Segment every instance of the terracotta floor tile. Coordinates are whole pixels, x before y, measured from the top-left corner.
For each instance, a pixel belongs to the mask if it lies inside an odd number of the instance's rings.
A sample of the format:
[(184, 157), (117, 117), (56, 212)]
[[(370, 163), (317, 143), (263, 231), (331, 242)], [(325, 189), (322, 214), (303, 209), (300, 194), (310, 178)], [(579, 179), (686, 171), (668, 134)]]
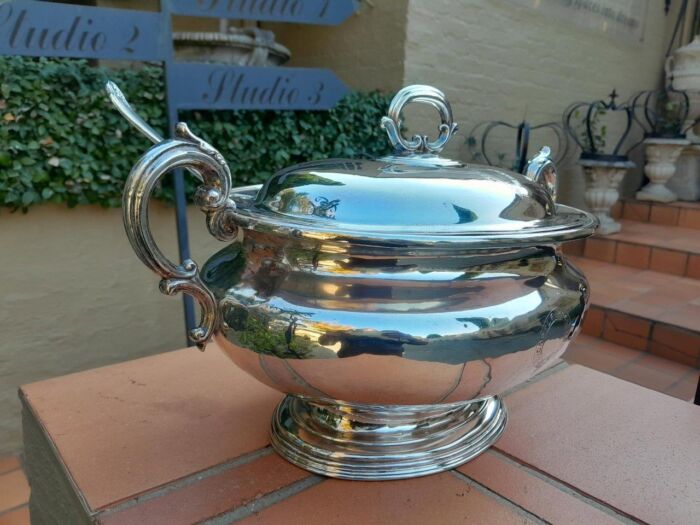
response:
[(692, 402), (694, 398), (698, 385), (699, 378), (699, 374), (697, 371), (693, 371), (675, 384), (668, 388), (664, 393), (683, 400)]
[(583, 320), (582, 327), (582, 333), (597, 337), (601, 335), (603, 329), (604, 317), (604, 312), (602, 309), (594, 307), (590, 307), (587, 312)]
[(586, 525), (595, 524), (619, 524), (620, 521), (532, 474), (528, 469), (507, 458), (492, 449), (457, 469), (465, 475), (531, 512), (549, 523), (576, 524)]
[(651, 251), (649, 246), (621, 242), (617, 244), (615, 263), (642, 269), (648, 269)]
[(623, 242), (640, 244), (695, 253), (700, 253), (700, 232), (694, 229), (625, 220), (620, 220), (622, 229), (619, 233), (605, 237), (610, 241)]
[(397, 524), (408, 525), (481, 523), (486, 524), (521, 524), (533, 522), (517, 512), (515, 507), (507, 507), (467, 482), (450, 473), (399, 481), (375, 482), (357, 482), (330, 480), (302, 492), (239, 522), (243, 524), (298, 525), (380, 525)]
[[(696, 254), (700, 253), (700, 243), (698, 243), (697, 239), (690, 239), (683, 237), (674, 238), (665, 240), (659, 243), (663, 245), (662, 247), (672, 250), (684, 252), (691, 254)], [(692, 230), (694, 231), (700, 233), (698, 230)]]
[(650, 205), (648, 202), (638, 201), (625, 201), (624, 204), (622, 216), (625, 219), (644, 222), (648, 222), (650, 213)]
[(656, 204), (651, 206), (649, 219), (650, 223), (672, 226), (678, 225), (679, 215), (679, 211), (678, 207), (658, 205)]
[[(575, 264), (581, 268), (589, 279), (596, 283), (615, 283), (625, 285), (628, 280), (639, 274), (642, 270), (634, 268), (586, 258), (578, 257), (571, 257)], [(641, 291), (647, 291), (649, 286), (643, 286)]]
[(496, 447), (522, 462), (644, 522), (671, 525), (685, 525), (696, 522), (700, 511), (700, 441), (697, 436), (700, 425), (700, 411), (699, 407), (580, 366), (572, 365), (508, 396), (505, 401), (509, 409), (509, 425)]
[(651, 339), (677, 351), (684, 353), (692, 357), (698, 357), (700, 354), (700, 335), (684, 329), (663, 324), (656, 324), (653, 329)]
[[(60, 454), (91, 508), (95, 510), (198, 471), (203, 470), (266, 446), (271, 414), (281, 395), (258, 382), (236, 367), (214, 344), (203, 353), (191, 348), (78, 373), (24, 386), (22, 390), (39, 419), (48, 430)], [(86, 442), (90, 444), (91, 455), (83, 453)]]
[(688, 228), (700, 229), (700, 209), (684, 208), (680, 210), (678, 226)]
[(639, 350), (645, 350), (651, 327), (651, 323), (643, 319), (615, 312), (610, 311), (606, 313), (603, 334), (603, 338), (611, 342)]
[(615, 257), (615, 253), (616, 243), (609, 240), (593, 237), (586, 240), (584, 252), (585, 257), (602, 261), (613, 262)]
[(591, 292), (591, 302), (597, 306), (604, 307), (611, 307), (620, 301), (631, 300), (644, 292), (641, 292), (624, 285), (609, 283), (602, 283), (596, 282), (593, 277), (589, 277), (590, 288)]
[(634, 316), (649, 319), (654, 319), (667, 309), (662, 305), (644, 302), (636, 299), (620, 301), (611, 305), (611, 307), (618, 311)]
[(690, 278), (696, 279), (700, 279), (700, 255), (690, 255), (689, 257), (688, 264), (686, 270), (686, 276)]
[(21, 464), (19, 458), (15, 455), (9, 455), (0, 457), (0, 474), (3, 474), (7, 472), (21, 468)]
[(28, 502), (30, 490), (23, 470), (15, 470), (1, 475), (0, 476), (0, 512), (2, 512), (24, 504)]
[(614, 344), (594, 337), (583, 335), (579, 335), (569, 346), (562, 358), (566, 361), (586, 366), (601, 371), (606, 372), (620, 367), (640, 357), (643, 353), (640, 351)]
[(621, 367), (610, 372), (614, 376), (644, 387), (660, 392), (664, 392), (674, 384), (680, 380), (692, 369), (688, 366), (653, 355), (642, 355), (640, 358), (624, 365)]
[(103, 525), (138, 525), (142, 524), (157, 525), (187, 525), (203, 521), (235, 509), (263, 496), (310, 476), (310, 474), (290, 464), (275, 453), (271, 453), (267, 456), (207, 478), (194, 484), (169, 492), (164, 495), (115, 513), (104, 515), (98, 522)]
[(649, 267), (650, 270), (664, 273), (668, 273), (681, 276), (685, 275), (688, 258), (688, 254), (683, 252), (672, 250), (668, 250), (660, 248), (653, 248), (651, 255)]
[(700, 333), (700, 304), (685, 303), (678, 308), (664, 312), (658, 316), (658, 320), (667, 323)]
[(0, 525), (30, 525), (30, 516), (28, 507), (25, 506), (18, 509), (16, 509), (0, 516)]

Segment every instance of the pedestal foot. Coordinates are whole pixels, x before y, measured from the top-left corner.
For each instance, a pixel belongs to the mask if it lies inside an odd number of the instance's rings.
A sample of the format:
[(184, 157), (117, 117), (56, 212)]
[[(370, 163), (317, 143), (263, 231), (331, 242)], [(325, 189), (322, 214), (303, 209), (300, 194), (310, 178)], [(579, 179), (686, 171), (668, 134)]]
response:
[(362, 480), (381, 480), (407, 478), (431, 474), (451, 469), (477, 456), (497, 440), (503, 432), (506, 422), (506, 410), (500, 398), (492, 397), (467, 403), (438, 405), (364, 405), (287, 396), (276, 409), (272, 423), (272, 445), (283, 457), (300, 467), (318, 474), (338, 478)]

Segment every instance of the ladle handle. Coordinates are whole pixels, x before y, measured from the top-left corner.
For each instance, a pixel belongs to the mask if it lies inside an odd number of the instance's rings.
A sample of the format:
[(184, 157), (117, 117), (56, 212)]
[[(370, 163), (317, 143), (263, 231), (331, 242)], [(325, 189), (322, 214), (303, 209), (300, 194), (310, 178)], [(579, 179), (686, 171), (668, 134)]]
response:
[(190, 331), (190, 337), (201, 350), (211, 338), (220, 323), (215, 296), (200, 278), (199, 269), (195, 262), (188, 259), (179, 264), (172, 263), (159, 249), (152, 235), (149, 223), (148, 208), (150, 198), (160, 179), (167, 173), (175, 169), (184, 168), (192, 171), (203, 181), (195, 196), (195, 201), (207, 215), (207, 221), (210, 232), (221, 240), (231, 240), (237, 236), (238, 228), (231, 219), (236, 206), (229, 198), (231, 187), (230, 172), (221, 154), (208, 144), (191, 133), (185, 124), (179, 123), (176, 129), (176, 138), (158, 143), (146, 152), (133, 167), (126, 182), (123, 197), (123, 219), (126, 232), (133, 249), (142, 262), (161, 277), (160, 292), (171, 295), (179, 291), (191, 295), (200, 303), (201, 317), (199, 325)]

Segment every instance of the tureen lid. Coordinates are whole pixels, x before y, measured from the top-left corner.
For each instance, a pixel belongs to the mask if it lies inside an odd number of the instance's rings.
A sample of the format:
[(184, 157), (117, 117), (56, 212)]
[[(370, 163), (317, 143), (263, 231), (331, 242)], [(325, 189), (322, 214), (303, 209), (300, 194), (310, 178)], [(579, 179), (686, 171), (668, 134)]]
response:
[[(467, 245), (480, 248), (529, 245), (560, 242), (591, 235), (598, 222), (591, 214), (555, 202), (556, 170), (546, 147), (530, 162), (526, 175), (483, 165), (467, 165), (440, 157), (439, 153), (457, 129), (449, 104), (442, 92), (430, 86), (415, 85), (401, 89), (392, 101), (387, 115), (381, 123), (395, 149), (394, 155), (374, 160), (331, 159), (300, 164), (281, 170), (261, 186), (235, 189), (232, 196), (237, 205), (236, 215), (251, 229), (285, 231), (301, 237), (366, 241), (405, 245), (418, 244)], [(416, 135), (409, 140), (401, 135), (401, 111), (408, 102), (428, 103), (439, 111), (441, 122), (436, 140), (430, 142), (426, 135)]]

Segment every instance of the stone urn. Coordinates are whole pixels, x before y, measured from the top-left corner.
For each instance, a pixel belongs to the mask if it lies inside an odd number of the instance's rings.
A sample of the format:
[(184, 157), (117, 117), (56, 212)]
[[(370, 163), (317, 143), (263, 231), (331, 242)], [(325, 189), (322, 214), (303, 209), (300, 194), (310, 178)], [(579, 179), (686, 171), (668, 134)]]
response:
[(275, 41), (275, 36), (273, 32), (254, 28), (229, 28), (227, 32), (175, 32), (172, 37), (177, 60), (216, 63), (243, 66), (279, 66), (287, 62), (291, 56), (290, 50)]
[(700, 143), (700, 135), (696, 135), (693, 125), (700, 116), (700, 34), (688, 45), (678, 48), (667, 60), (665, 68), (667, 80), (675, 90), (685, 91), (689, 100), (689, 110), (682, 128), (687, 131), (686, 136), (692, 143)]
[(598, 234), (605, 235), (616, 233), (621, 230), (621, 225), (612, 218), (611, 209), (619, 199), (619, 186), (628, 170), (634, 167), (634, 163), (628, 160), (602, 160), (587, 158), (583, 158), (578, 161), (584, 170), (586, 185), (584, 198), (587, 205), (599, 221)]
[(678, 196), (665, 185), (676, 172), (676, 163), (684, 148), (690, 144), (689, 140), (678, 138), (671, 139), (659, 138), (649, 138), (644, 141), (646, 160), (644, 171), (650, 182), (636, 193), (636, 199), (668, 203), (678, 200)]

